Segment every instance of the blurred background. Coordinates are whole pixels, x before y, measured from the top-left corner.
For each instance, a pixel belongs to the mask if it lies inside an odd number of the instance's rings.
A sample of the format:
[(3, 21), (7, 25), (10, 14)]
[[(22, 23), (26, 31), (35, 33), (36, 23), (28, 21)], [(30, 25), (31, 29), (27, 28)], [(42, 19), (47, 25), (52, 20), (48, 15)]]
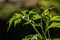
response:
[[(36, 33), (33, 29), (33, 28), (32, 27), (28, 27), (28, 30), (27, 27), (20, 27), (20, 25), (18, 23), (19, 26), (16, 28), (15, 29), (12, 25), (12, 27), (8, 33), (6, 31), (8, 26), (7, 23), (8, 21), (12, 16), (15, 12), (19, 12), (20, 10), (24, 8), (25, 10), (25, 8), (36, 9), (37, 7), (37, 9), (41, 7), (44, 7), (46, 9), (51, 7), (55, 7), (55, 9), (54, 9), (50, 12), (54, 15), (60, 15), (60, 0), (0, 0), (0, 40), (22, 40), (20, 39), (26, 35), (31, 33), (32, 34)], [(59, 35), (60, 29), (53, 29), (53, 32), (51, 28), (50, 32), (51, 31), (51, 33), (50, 33), (52, 38), (60, 38), (60, 33)], [(29, 26), (29, 25), (28, 24), (28, 26)], [(25, 29), (27, 30), (24, 30)], [(33, 30), (33, 33), (32, 31)], [(27, 32), (28, 32), (28, 33), (27, 34)]]
[[(9, 19), (10, 16), (15, 12), (19, 11), (21, 7), (22, 8), (38, 8), (38, 5), (40, 7), (44, 7), (46, 10), (46, 8), (55, 7), (54, 12), (55, 13), (51, 12), (55, 15), (59, 15), (60, 13), (60, 0), (0, 0), (0, 19)], [(57, 13), (56, 14), (56, 12), (57, 12)]]

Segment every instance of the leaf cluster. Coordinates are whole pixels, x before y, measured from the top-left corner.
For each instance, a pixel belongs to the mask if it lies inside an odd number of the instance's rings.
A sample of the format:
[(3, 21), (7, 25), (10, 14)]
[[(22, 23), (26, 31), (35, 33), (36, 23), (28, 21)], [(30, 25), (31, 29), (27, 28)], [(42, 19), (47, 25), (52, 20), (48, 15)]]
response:
[[(36, 35), (32, 36), (29, 35), (30, 38), (27, 37), (29, 36), (25, 37), (26, 38), (21, 40), (42, 40), (42, 38), (47, 39), (46, 36), (46, 34), (50, 28), (60, 28), (60, 16), (54, 16), (49, 12), (53, 9), (51, 8), (47, 8), (49, 9), (45, 9), (43, 12), (39, 13), (41, 12), (37, 12), (34, 10), (29, 10), (31, 11), (27, 10), (22, 10), (21, 13), (15, 13), (12, 18), (8, 21), (9, 25), (8, 30), (7, 30), (8, 32), (11, 26), (13, 22), (14, 23), (14, 27), (15, 26), (23, 20), (27, 21), (22, 25), (26, 25), (31, 24), (33, 28), (34, 28), (37, 33)], [(42, 34), (40, 34), (38, 30), (37, 31), (36, 27), (41, 27), (42, 31), (42, 32), (44, 35), (43, 37)], [(45, 23), (45, 31), (43, 28), (43, 24)], [(36, 21), (39, 20), (39, 22), (37, 24)], [(40, 11), (39, 9), (38, 11)], [(38, 35), (39, 33), (39, 37)], [(44, 23), (43, 22), (44, 20)]]

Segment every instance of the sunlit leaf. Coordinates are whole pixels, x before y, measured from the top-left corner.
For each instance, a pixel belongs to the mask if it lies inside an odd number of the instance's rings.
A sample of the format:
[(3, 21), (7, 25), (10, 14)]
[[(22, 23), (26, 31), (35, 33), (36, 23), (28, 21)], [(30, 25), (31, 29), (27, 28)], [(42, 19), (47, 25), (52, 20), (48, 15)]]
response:
[(40, 19), (42, 17), (38, 14), (34, 15), (33, 15), (32, 19), (35, 20)]
[(8, 30), (7, 28), (7, 32), (8, 32), (13, 22), (15, 22), (15, 24), (14, 24), (15, 26), (18, 22), (22, 21), (18, 19), (21, 18), (22, 15), (17, 13), (16, 12), (14, 16), (13, 14), (13, 17), (8, 21), (9, 25)]
[(59, 21), (60, 21), (60, 16), (53, 16), (55, 17), (51, 18), (51, 22), (52, 20)]
[(22, 19), (20, 18), (21, 19), (14, 20), (14, 26), (15, 28), (16, 24), (20, 23)]
[(60, 28), (60, 23), (55, 22), (54, 21), (51, 25), (46, 28), (46, 31), (48, 31), (48, 29), (53, 28)]

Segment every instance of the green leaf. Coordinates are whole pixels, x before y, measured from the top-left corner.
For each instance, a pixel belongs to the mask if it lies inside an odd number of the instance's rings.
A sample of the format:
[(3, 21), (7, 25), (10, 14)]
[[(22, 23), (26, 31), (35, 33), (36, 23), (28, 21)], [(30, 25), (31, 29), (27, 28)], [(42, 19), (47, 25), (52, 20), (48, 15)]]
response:
[(22, 20), (29, 20), (29, 15), (25, 15), (21, 17), (24, 19)]
[(39, 23), (33, 23), (32, 25), (41, 27), (41, 24)]
[(32, 20), (28, 20), (25, 24), (24, 22), (24, 25), (29, 24), (33, 21)]
[(41, 35), (37, 34), (35, 35), (30, 39), (33, 40), (42, 40), (43, 37)]
[(41, 35), (37, 34), (33, 35), (35, 34), (31, 34), (31, 35), (24, 36), (26, 37), (21, 39), (24, 40), (37, 40), (35, 39), (39, 40), (37, 39), (42, 40), (43, 37)]
[(25, 10), (20, 12), (24, 15), (26, 15), (26, 12), (29, 10)]
[(47, 31), (51, 28), (60, 28), (60, 23), (55, 22), (54, 21), (51, 25), (46, 28), (46, 32)]
[(14, 26), (15, 28), (16, 24), (20, 23), (22, 19), (20, 18), (16, 19), (18, 20), (14, 20)]
[(53, 16), (55, 17), (51, 18), (51, 22), (52, 20), (59, 21), (60, 21), (60, 16)]
[(21, 39), (23, 40), (31, 40), (31, 38), (32, 38), (34, 34), (29, 35), (25, 36), (26, 37)]
[(33, 15), (32, 19), (35, 20), (40, 19), (42, 17), (38, 14), (34, 15)]
[(36, 14), (37, 13), (33, 10), (32, 10), (30, 11), (29, 11), (28, 15), (32, 14)]
[(49, 9), (47, 9), (45, 10), (44, 11), (42, 14), (44, 16), (45, 15), (49, 15), (50, 13), (49, 14)]
[(44, 10), (44, 12), (42, 14), (42, 16), (49, 16), (47, 17), (52, 18), (52, 14), (50, 13), (49, 9), (48, 9)]
[(7, 31), (8, 32), (13, 22), (14, 19), (15, 21), (15, 16), (14, 16), (8, 21), (9, 25)]
[(39, 40), (43, 40), (43, 36), (38, 34), (37, 39)]
[[(8, 30), (7, 28), (7, 32), (8, 32), (13, 22), (16, 23), (13, 25), (15, 25), (19, 22), (21, 21), (21, 17), (22, 15), (18, 13), (15, 13), (12, 18), (8, 21), (9, 25)], [(20, 19), (20, 20), (19, 21), (19, 19)]]

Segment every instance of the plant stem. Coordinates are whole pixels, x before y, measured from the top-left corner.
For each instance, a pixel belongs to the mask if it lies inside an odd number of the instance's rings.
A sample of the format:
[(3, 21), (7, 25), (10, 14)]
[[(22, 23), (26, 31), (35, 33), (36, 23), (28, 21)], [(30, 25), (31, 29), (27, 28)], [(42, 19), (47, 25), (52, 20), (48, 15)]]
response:
[(46, 34), (44, 31), (42, 23), (42, 18), (41, 20), (41, 26), (42, 32), (44, 35), (45, 39), (47, 39)]
[(41, 34), (39, 32), (32, 23), (30, 23), (33, 27), (35, 31), (39, 34)]
[(48, 34), (49, 40), (51, 40), (49, 32), (49, 31), (48, 29)]
[(44, 35), (45, 39), (47, 39), (46, 34), (41, 26), (42, 31)]
[[(49, 23), (48, 19), (46, 23), (46, 28), (45, 29), (48, 27)], [(49, 31), (48, 29), (48, 34), (49, 40), (51, 40), (49, 32)], [(46, 33), (46, 30), (45, 31)]]

